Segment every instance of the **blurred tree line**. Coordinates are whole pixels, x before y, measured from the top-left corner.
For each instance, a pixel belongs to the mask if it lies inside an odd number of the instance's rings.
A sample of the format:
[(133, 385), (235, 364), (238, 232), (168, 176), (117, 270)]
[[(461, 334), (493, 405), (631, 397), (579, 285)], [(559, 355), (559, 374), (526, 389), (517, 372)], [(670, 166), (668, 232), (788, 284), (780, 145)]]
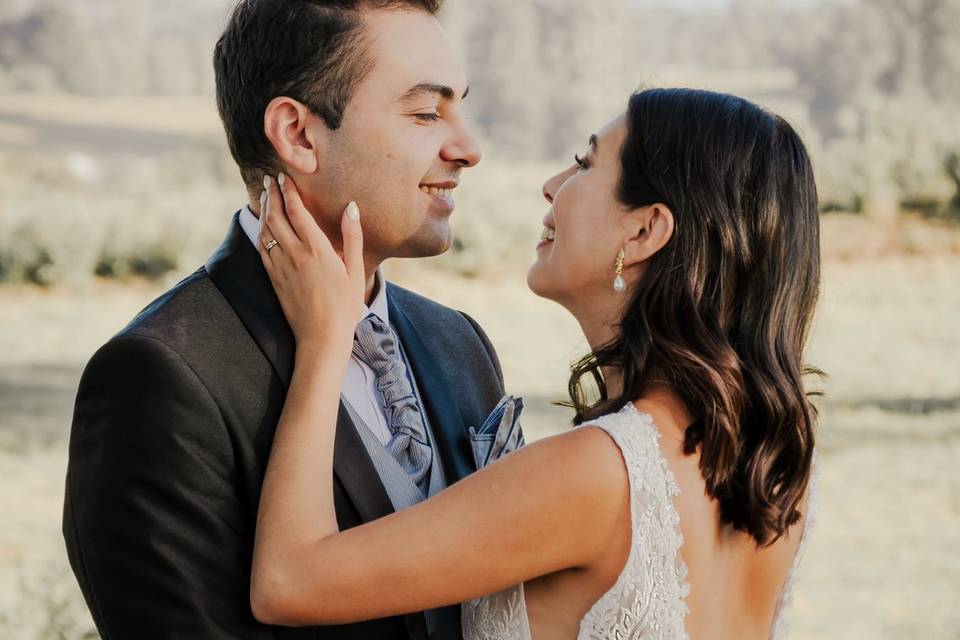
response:
[[(635, 0), (448, 0), (442, 21), (465, 54), (473, 88), (468, 102), (492, 153), (513, 160), (555, 160), (584, 145), (587, 135), (624, 108), (629, 92), (641, 86), (696, 86), (735, 93), (752, 99), (787, 117), (801, 130), (815, 158), (824, 207), (891, 217), (904, 208), (935, 216), (960, 216), (960, 0), (860, 0), (807, 2), (732, 0), (722, 8), (684, 9), (658, 2)], [(69, 92), (97, 95), (211, 94), (213, 83), (210, 59), (213, 45), (231, 0), (5, 0), (0, 6), (0, 92)]]
[(871, 0), (805, 3), (765, 0), (734, 0), (722, 9), (678, 9), (659, 3), (616, 0), (485, 0), (481, 2), (451, 2), (445, 20), (454, 37), (466, 43), (476, 117), (498, 150), (519, 157), (551, 157), (583, 146), (587, 135), (624, 107), (627, 94), (639, 86), (693, 86), (734, 93), (754, 100), (790, 119), (801, 131), (815, 159), (824, 207), (890, 217), (905, 207), (935, 216), (960, 215), (960, 10), (960, 0)]

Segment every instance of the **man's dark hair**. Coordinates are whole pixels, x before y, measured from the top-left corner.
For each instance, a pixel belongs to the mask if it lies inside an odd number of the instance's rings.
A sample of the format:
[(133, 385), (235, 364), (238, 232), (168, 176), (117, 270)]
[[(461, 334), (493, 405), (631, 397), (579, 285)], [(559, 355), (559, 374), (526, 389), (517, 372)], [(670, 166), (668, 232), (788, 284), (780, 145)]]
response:
[(333, 131), (341, 126), (344, 111), (359, 84), (371, 70), (374, 61), (368, 51), (361, 10), (403, 8), (425, 11), (436, 16), (444, 0), (240, 0), (232, 11), (225, 29), (216, 45), (213, 58), (218, 111), (223, 122), (229, 147), (248, 189), (256, 191), (264, 173), (277, 174), (282, 168), (273, 147), (264, 134), (263, 119), (266, 107), (276, 96), (288, 96), (304, 104)]

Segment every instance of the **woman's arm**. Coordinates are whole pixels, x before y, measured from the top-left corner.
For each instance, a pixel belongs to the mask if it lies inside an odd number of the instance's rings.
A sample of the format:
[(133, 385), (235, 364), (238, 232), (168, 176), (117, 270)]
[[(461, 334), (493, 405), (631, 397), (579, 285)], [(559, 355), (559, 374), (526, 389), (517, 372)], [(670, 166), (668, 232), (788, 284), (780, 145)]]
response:
[[(337, 266), (330, 257), (340, 260), (301, 204), (291, 180), (286, 177), (282, 202), (272, 184), (262, 235), (277, 238), (281, 245), (263, 258), (298, 340), (296, 365), (282, 416), (278, 425), (263, 487), (258, 517), (250, 596), (254, 614), (261, 622), (291, 626), (344, 623), (390, 616), (462, 602), (564, 568), (591, 566), (629, 510), (628, 480), (617, 446), (600, 429), (580, 429), (527, 446), (414, 507), (339, 534), (333, 500), (333, 447), (341, 383), (357, 317), (335, 320), (318, 300), (341, 301), (359, 292), (356, 275), (359, 222), (344, 216), (344, 258)], [(327, 322), (323, 335), (311, 334)]]

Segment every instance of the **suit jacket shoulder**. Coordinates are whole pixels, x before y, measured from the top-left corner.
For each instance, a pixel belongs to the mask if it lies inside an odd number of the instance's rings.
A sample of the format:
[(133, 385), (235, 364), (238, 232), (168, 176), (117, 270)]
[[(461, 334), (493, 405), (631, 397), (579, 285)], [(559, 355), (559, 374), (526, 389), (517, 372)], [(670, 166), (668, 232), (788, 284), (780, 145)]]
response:
[(212, 333), (223, 332), (223, 317), (231, 315), (229, 306), (208, 277), (205, 268), (201, 267), (152, 301), (134, 316), (113, 338), (138, 335), (151, 337), (165, 343), (176, 351), (190, 351), (191, 341), (207, 339)]

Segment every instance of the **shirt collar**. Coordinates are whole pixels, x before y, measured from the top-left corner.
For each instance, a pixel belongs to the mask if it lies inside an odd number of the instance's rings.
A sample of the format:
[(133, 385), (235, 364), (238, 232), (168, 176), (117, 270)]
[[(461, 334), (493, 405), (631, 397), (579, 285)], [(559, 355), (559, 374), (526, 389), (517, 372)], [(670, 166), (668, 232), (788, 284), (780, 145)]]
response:
[[(381, 321), (389, 326), (389, 314), (385, 281), (379, 268), (375, 273), (374, 289), (376, 293), (370, 305), (364, 305), (363, 319), (372, 313)], [(258, 251), (259, 221), (247, 204), (240, 210), (239, 222), (243, 230), (251, 242)]]

